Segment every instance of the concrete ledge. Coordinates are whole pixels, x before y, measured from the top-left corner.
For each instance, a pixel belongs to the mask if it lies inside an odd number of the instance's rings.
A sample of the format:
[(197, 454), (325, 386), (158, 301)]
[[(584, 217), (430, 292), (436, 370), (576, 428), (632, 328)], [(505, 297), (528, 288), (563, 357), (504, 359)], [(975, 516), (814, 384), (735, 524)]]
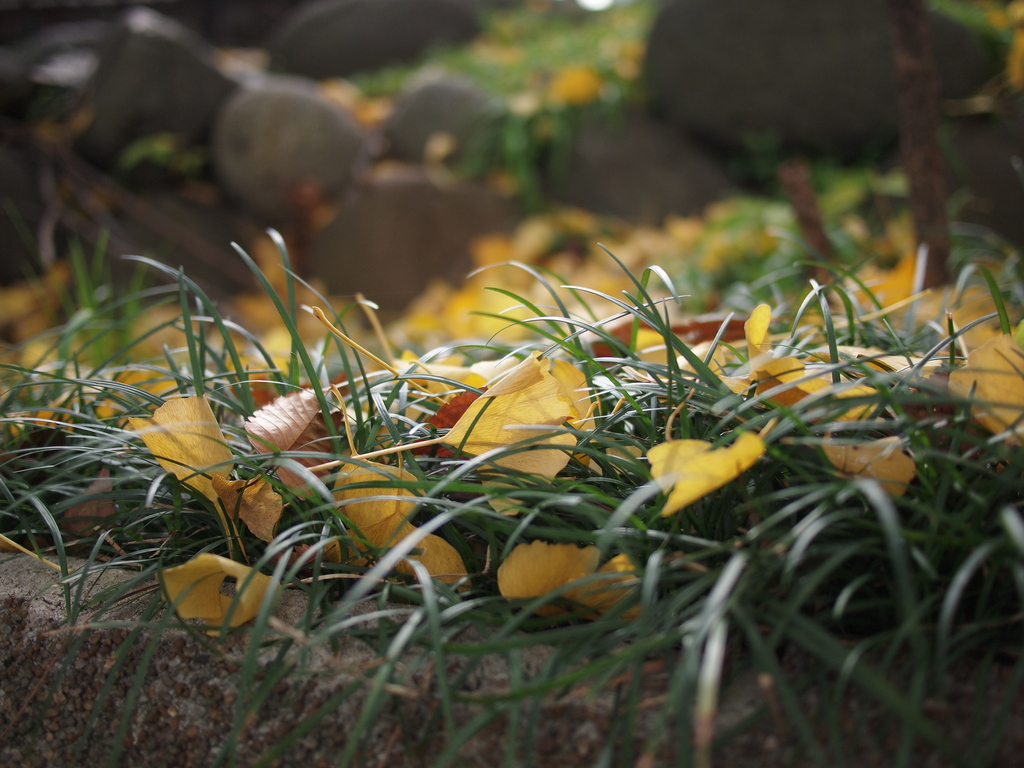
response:
[[(307, 768), (337, 765), (348, 748), (354, 750), (350, 765), (396, 768), (443, 765), (471, 768), (510, 766), (589, 768), (597, 764), (650, 768), (681, 764), (690, 723), (664, 711), (679, 712), (681, 702), (672, 701), (669, 668), (683, 658), (658, 657), (597, 687), (588, 681), (568, 686), (557, 695), (510, 697), (507, 692), (525, 683), (552, 659), (553, 649), (544, 645), (480, 657), (447, 652), (439, 659), (431, 648), (410, 648), (398, 659), (382, 659), (370, 643), (385, 645), (393, 638), (368, 617), (358, 632), (337, 633), (329, 646), (306, 647), (296, 625), (307, 609), (301, 592), (285, 591), (275, 613), (273, 637), (296, 640), (285, 650), (282, 643), (250, 644), (244, 631), (219, 640), (174, 624), (160, 628), (141, 620), (154, 605), (154, 592), (112, 608), (97, 623), (85, 614), (70, 628), (58, 574), (28, 557), (0, 555), (0, 766), (145, 766), (301, 766)], [(779, 665), (796, 690), (798, 714), (781, 706), (771, 680), (748, 673), (737, 675), (722, 692), (715, 722), (715, 734), (732, 734), (715, 752), (715, 764), (743, 768), (806, 767), (841, 757), (849, 768), (892, 765), (904, 733), (892, 712), (849, 685), (841, 702), (832, 702), (836, 686), (816, 687), (823, 679), (835, 679), (807, 654), (787, 651)], [(924, 701), (923, 713), (967, 761), (957, 764), (917, 739), (912, 766), (982, 765), (972, 760), (991, 748), (993, 768), (1015, 766), (1024, 749), (1024, 695), (1014, 666), (969, 661), (947, 676), (944, 696)], [(90, 586), (94, 593), (126, 576), (109, 570)], [(471, 645), (485, 640), (475, 628), (457, 633), (455, 642)], [(444, 685), (456, 695), (447, 713), (440, 705), (438, 687)], [(622, 744), (623, 724), (630, 720), (634, 742)], [(827, 728), (831, 709), (838, 729)], [(643, 753), (655, 735), (656, 751)]]
[[(430, 651), (408, 653), (390, 676), (385, 690), (390, 699), (368, 723), (358, 727), (359, 716), (383, 662), (365, 641), (342, 635), (328, 651), (306, 653), (295, 647), (282, 656), (278, 647), (250, 648), (244, 631), (222, 641), (173, 627), (160, 632), (130, 627), (152, 603), (152, 594), (102, 617), (103, 624), (69, 631), (59, 575), (29, 557), (0, 557), (0, 735), (0, 766), (65, 766), (105, 764), (120, 744), (119, 766), (207, 766), (219, 761), (240, 765), (334, 765), (359, 731), (365, 740), (352, 765), (428, 766), (448, 747), (443, 718), (437, 707), (437, 663)], [(614, 702), (611, 691), (542, 700), (535, 749), (564, 766), (590, 766), (604, 748)], [(522, 717), (538, 702), (457, 703), (452, 714), (456, 728), (484, 718), (472, 741), (457, 751), (456, 766), (501, 765), (509, 716)], [(451, 655), (443, 661), (448, 681), (465, 672), (460, 689), (467, 696), (506, 693), (512, 682), (505, 659), (492, 655), (471, 670), (468, 659)], [(305, 611), (304, 595), (286, 590), (275, 613), (278, 629), (286, 633), (291, 622)], [(536, 646), (520, 660), (523, 667), (535, 673), (549, 651)], [(114, 571), (105, 575), (94, 590), (120, 578)], [(529, 757), (522, 765), (542, 765)]]

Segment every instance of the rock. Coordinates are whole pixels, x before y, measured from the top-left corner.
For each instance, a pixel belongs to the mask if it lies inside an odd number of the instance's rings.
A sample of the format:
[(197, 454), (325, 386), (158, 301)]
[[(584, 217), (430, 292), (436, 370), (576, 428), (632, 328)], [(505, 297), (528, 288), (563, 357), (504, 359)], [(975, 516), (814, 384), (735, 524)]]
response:
[(548, 194), (557, 201), (598, 213), (618, 216), (642, 223), (658, 224), (669, 214), (686, 215), (699, 212), (704, 206), (734, 190), (736, 186), (716, 160), (679, 131), (638, 111), (631, 111), (618, 126), (606, 123), (588, 125), (575, 137), (565, 167), (548, 180)]
[(214, 114), (237, 84), (213, 65), (213, 49), (192, 32), (170, 19), (140, 6), (126, 13), (100, 46), (98, 65), (87, 86), (83, 107), (92, 113), (92, 122), (79, 138), (77, 145), (82, 155), (101, 167), (110, 168), (116, 164), (120, 152), (135, 140), (160, 133), (170, 133), (178, 136), (183, 147), (206, 142)]
[(314, 78), (345, 77), (355, 73), (370, 71), (389, 65), (413, 62), (434, 46), (467, 42), (481, 31), (477, 14), (457, 0), (318, 0), (301, 4), (289, 18), (283, 21), (280, 30), (269, 43), (271, 68)]
[(953, 181), (951, 188), (954, 192), (958, 189), (963, 198), (962, 205), (954, 219), (986, 227), (998, 233), (1020, 247), (1024, 246), (1024, 180), (1019, 170), (1014, 167), (1014, 158), (1024, 159), (1024, 105), (1018, 101), (1014, 109), (1005, 115), (962, 118), (952, 122), (949, 157)]
[(423, 291), (432, 278), (446, 278), (458, 283), (471, 268), (470, 245), (474, 239), (489, 233), (511, 231), (519, 219), (519, 213), (511, 203), (480, 183), (465, 181), (439, 186), (420, 170), (409, 168), (373, 181), (363, 194), (347, 203), (327, 226), (315, 236), (309, 246), (308, 259), (313, 274), (322, 278), (332, 293), (347, 296), (360, 292), (381, 307), (383, 319), (393, 317)]
[[(726, 148), (741, 148), (750, 137), (771, 137), (787, 149), (854, 153), (873, 143), (891, 141), (897, 130), (892, 51), (883, 0), (773, 0), (669, 0), (661, 9), (650, 31), (644, 74), (658, 109), (674, 123)], [(946, 17), (933, 13), (931, 17), (933, 46), (943, 85), (942, 98), (952, 99), (970, 96), (993, 72), (993, 63), (970, 31)]]
[(304, 201), (314, 198), (316, 203), (338, 199), (350, 182), (355, 162), (364, 144), (363, 133), (353, 118), (341, 108), (320, 96), (312, 82), (303, 78), (277, 76), (267, 79), (258, 85), (238, 91), (226, 104), (216, 120), (213, 139), (213, 159), (216, 172), (224, 187), (252, 210), (272, 223), (281, 223), (302, 218)]
[(39, 272), (38, 251), (34, 243), (38, 226), (46, 206), (39, 190), (38, 169), (29, 155), (9, 145), (0, 145), (0, 255), (0, 284), (9, 284)]
[(96, 50), (108, 34), (111, 26), (107, 21), (83, 21), (54, 24), (43, 28), (34, 35), (19, 43), (16, 47), (26, 64), (31, 67), (36, 67), (54, 59), (70, 53), (91, 52)]
[(496, 148), (498, 124), (504, 112), (503, 104), (464, 76), (436, 75), (410, 85), (396, 100), (392, 111), (383, 128), (391, 156), (398, 160), (411, 163), (431, 162), (432, 149), (427, 148), (429, 144), (437, 144), (440, 136), (448, 135), (453, 141), (444, 159), (449, 168), (465, 171), (470, 175), (480, 175), (489, 169)]

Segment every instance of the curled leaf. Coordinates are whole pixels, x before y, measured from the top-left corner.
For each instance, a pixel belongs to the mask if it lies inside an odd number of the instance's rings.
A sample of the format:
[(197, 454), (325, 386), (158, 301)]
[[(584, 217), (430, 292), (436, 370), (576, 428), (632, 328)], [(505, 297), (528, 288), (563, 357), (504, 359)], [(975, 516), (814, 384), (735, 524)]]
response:
[[(807, 369), (803, 361), (794, 357), (783, 357), (766, 361), (756, 373), (757, 383), (757, 392), (761, 394), (768, 393), (768, 399), (773, 403), (785, 406), (791, 406), (812, 395), (829, 396), (842, 399), (872, 396), (876, 391), (873, 387), (862, 384), (850, 387), (846, 386), (838, 387), (832, 383), (831, 374), (823, 373), (816, 375)], [(874, 406), (870, 404), (853, 406), (833, 417), (835, 420), (846, 421), (864, 418), (873, 410)]]
[[(267, 590), (279, 588), (276, 580), (245, 565), (211, 553), (204, 553), (181, 565), (163, 570), (161, 576), (165, 599), (174, 605), (175, 610), (182, 619), (202, 619), (212, 626), (221, 625), (230, 612), (230, 627), (236, 627), (248, 621), (257, 615)], [(221, 594), (221, 587), (226, 578), (233, 578), (237, 584), (235, 596)]]
[(782, 357), (764, 361), (756, 370), (757, 390), (759, 394), (771, 391), (770, 402), (786, 406), (793, 405), (809, 395), (829, 387), (829, 381), (808, 375), (803, 361), (794, 357)]
[(648, 451), (652, 477), (670, 494), (661, 515), (668, 516), (737, 478), (754, 464), (765, 451), (764, 443), (758, 436), (744, 431), (731, 446), (713, 449), (711, 443), (699, 440), (675, 440), (655, 446)]

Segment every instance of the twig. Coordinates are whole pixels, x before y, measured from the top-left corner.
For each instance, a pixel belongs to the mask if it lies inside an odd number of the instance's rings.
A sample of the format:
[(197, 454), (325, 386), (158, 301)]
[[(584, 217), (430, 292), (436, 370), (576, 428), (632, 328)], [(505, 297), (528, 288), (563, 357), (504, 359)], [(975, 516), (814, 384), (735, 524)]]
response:
[(794, 211), (802, 237), (811, 250), (810, 256), (817, 263), (812, 271), (812, 277), (820, 283), (828, 283), (832, 277), (825, 266), (833, 261), (833, 250), (824, 228), (816, 195), (811, 182), (810, 168), (806, 159), (795, 159), (784, 163), (777, 168), (777, 178)]

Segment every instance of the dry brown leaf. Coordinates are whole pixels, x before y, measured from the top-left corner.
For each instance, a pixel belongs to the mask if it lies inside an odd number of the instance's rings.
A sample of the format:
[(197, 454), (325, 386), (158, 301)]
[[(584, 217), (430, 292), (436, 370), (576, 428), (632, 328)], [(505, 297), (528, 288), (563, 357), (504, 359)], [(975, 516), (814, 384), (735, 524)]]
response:
[[(65, 512), (60, 522), (60, 527), (72, 536), (81, 537), (89, 533), (93, 533), (103, 520), (115, 514), (117, 509), (110, 499), (95, 499), (76, 504)], [(113, 487), (109, 469), (103, 467), (97, 477), (86, 490), (86, 495), (99, 495), (109, 493)]]
[[(330, 453), (332, 448), (328, 430), (316, 393), (307, 388), (278, 398), (270, 404), (259, 409), (244, 425), (250, 441), (256, 451), (298, 451)], [(284, 467), (278, 467), (280, 481), (291, 488), (301, 489), (307, 485), (300, 475)], [(296, 458), (298, 463), (308, 467), (316, 466), (324, 462), (319, 458)]]

